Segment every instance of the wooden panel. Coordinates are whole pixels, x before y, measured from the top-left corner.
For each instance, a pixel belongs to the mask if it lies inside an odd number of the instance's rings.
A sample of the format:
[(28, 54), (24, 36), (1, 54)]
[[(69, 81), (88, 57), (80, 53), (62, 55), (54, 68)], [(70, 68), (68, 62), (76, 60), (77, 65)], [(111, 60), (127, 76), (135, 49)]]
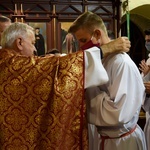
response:
[(7, 16), (14, 22), (14, 21), (25, 22), (43, 22), (48, 23), (48, 27), (50, 22), (51, 26), (52, 27), (47, 29), (47, 37), (48, 37), (50, 41), (47, 41), (47, 48), (57, 48), (57, 47), (61, 48), (60, 43), (61, 29), (61, 22), (71, 22), (75, 20), (79, 15), (86, 11), (91, 11), (99, 15), (103, 19), (106, 24), (108, 30), (113, 30), (117, 36), (118, 36), (120, 29), (120, 22), (121, 24), (120, 17), (120, 4), (121, 4), (120, 0), (70, 0), (68, 3), (68, 0), (16, 0), (1, 0), (0, 5), (0, 14)]

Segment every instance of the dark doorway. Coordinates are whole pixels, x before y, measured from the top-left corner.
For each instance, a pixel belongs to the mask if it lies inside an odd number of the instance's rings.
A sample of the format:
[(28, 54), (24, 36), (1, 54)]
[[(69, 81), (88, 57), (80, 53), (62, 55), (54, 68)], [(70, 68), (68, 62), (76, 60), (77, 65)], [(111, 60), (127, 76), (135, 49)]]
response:
[[(134, 24), (131, 20), (130, 23), (130, 34), (131, 48), (129, 54), (131, 58), (135, 63), (137, 66), (138, 68), (139, 66), (139, 64), (142, 59), (147, 59), (147, 57), (145, 45), (145, 40), (144, 36), (140, 30), (137, 26), (138, 25)], [(121, 26), (122, 37), (123, 36), (127, 36), (127, 22), (124, 22)]]

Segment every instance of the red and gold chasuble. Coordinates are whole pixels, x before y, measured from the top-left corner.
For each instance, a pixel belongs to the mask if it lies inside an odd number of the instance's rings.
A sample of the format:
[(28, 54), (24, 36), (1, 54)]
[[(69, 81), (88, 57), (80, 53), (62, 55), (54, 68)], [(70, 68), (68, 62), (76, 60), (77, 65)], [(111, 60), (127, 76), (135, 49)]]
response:
[(1, 50), (0, 53), (0, 149), (3, 150), (88, 150), (87, 131), (87, 126), (85, 116), (84, 89), (83, 81), (84, 77), (83, 53), (79, 52), (62, 57), (28, 57), (17, 55), (12, 50)]

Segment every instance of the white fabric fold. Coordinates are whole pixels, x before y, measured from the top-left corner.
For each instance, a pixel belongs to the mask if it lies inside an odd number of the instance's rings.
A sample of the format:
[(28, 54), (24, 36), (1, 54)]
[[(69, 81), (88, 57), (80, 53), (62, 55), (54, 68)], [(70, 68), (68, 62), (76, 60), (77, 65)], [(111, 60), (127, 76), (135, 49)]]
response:
[(108, 76), (105, 69), (104, 68), (102, 64), (101, 59), (100, 49), (97, 47), (93, 47), (84, 51), (85, 67), (85, 89), (91, 87), (102, 85), (106, 83), (107, 83), (108, 79)]

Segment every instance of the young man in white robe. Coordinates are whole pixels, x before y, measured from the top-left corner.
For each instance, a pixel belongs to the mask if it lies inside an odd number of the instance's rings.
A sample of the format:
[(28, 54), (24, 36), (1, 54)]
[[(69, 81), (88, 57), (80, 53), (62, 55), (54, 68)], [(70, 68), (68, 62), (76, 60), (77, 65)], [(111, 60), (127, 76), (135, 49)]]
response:
[[(146, 145), (144, 133), (137, 123), (139, 117), (139, 113), (145, 96), (145, 88), (139, 71), (135, 64), (131, 59), (126, 53), (118, 53), (104, 56), (103, 61), (103, 65), (106, 70), (108, 75), (109, 81), (100, 86), (87, 88), (85, 92), (86, 97), (87, 109), (87, 118), (89, 123), (89, 128), (90, 150), (146, 150)], [(99, 16), (91, 12), (86, 12), (75, 20), (70, 28), (69, 27), (69, 32), (73, 33), (76, 37), (82, 50), (88, 49), (89, 47), (96, 46), (101, 46), (111, 41), (110, 40), (107, 34), (107, 31), (103, 21)], [(95, 76), (94, 73), (92, 76), (94, 81)], [(103, 76), (103, 74), (99, 74), (99, 76)], [(91, 73), (93, 68), (88, 68), (91, 69)], [(94, 64), (95, 66), (99, 64)]]

